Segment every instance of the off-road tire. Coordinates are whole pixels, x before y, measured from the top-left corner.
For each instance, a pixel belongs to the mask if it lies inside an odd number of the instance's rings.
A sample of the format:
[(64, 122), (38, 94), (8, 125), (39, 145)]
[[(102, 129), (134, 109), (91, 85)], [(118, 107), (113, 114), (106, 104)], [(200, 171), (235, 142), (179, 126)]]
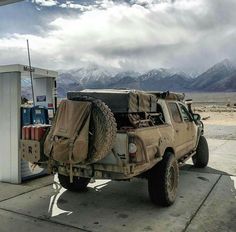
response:
[(157, 205), (164, 206), (169, 206), (173, 204), (176, 198), (177, 191), (179, 179), (179, 169), (177, 161), (173, 153), (169, 152), (167, 152), (164, 156), (162, 160), (158, 163), (149, 171), (148, 180), (148, 190), (150, 198), (153, 203)]
[(84, 163), (93, 163), (105, 157), (112, 149), (115, 141), (117, 130), (117, 126), (115, 118), (109, 107), (105, 103), (99, 99), (90, 96), (82, 95), (70, 99), (76, 101), (87, 101), (92, 102), (92, 107), (90, 123), (89, 134), (89, 146), (88, 159)]
[(79, 177), (75, 176), (73, 178), (73, 183), (70, 183), (70, 178), (71, 177), (60, 174), (58, 174), (58, 178), (61, 185), (61, 186), (70, 191), (81, 192), (85, 190), (90, 181), (90, 178)]
[(208, 144), (206, 138), (204, 136), (200, 136), (199, 142), (197, 148), (196, 153), (192, 158), (192, 162), (193, 160), (194, 167), (201, 168), (203, 168), (207, 166), (209, 159), (209, 153)]
[(110, 109), (105, 103), (98, 99), (93, 99), (91, 100), (93, 105), (91, 115), (90, 131), (89, 148), (89, 157), (88, 161), (92, 163), (93, 163), (105, 157), (112, 149), (115, 141), (117, 129), (117, 125), (113, 114)]

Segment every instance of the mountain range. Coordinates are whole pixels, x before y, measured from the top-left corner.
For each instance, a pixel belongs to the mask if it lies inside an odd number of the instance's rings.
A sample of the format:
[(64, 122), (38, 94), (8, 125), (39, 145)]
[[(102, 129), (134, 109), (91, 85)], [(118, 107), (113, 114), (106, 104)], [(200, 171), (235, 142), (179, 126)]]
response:
[[(68, 91), (78, 91), (87, 88), (125, 88), (145, 90), (169, 91), (182, 92), (236, 92), (236, 66), (229, 59), (224, 59), (224, 60), (214, 65), (201, 74), (194, 77), (186, 73), (172, 69), (167, 69), (161, 68), (157, 69), (153, 69), (144, 73), (141, 73), (133, 71), (120, 72), (116, 70), (108, 70), (102, 67), (95, 65), (90, 65), (86, 67), (64, 71), (59, 71), (59, 76), (57, 80), (57, 91), (59, 97), (65, 97)], [(23, 86), (23, 93), (27, 92), (31, 88)]]
[(64, 97), (68, 91), (76, 91), (88, 88), (127, 88), (145, 90), (151, 90), (185, 92), (236, 92), (236, 67), (230, 60), (226, 59), (211, 67), (206, 71), (195, 77), (190, 76), (189, 74), (171, 69), (166, 69), (162, 68), (158, 69), (153, 69), (144, 73), (139, 73), (134, 71), (122, 72), (112, 72), (98, 66), (94, 65), (78, 69), (66, 71), (62, 71), (59, 73), (58, 84), (58, 94), (60, 97)]

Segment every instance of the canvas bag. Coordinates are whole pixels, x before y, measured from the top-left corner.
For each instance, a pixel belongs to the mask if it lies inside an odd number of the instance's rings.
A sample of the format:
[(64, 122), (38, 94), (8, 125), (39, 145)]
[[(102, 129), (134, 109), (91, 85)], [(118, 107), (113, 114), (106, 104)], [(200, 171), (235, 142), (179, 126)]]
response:
[(55, 160), (60, 162), (71, 163), (78, 163), (82, 162), (86, 159), (88, 154), (89, 136), (89, 127), (91, 108), (91, 102), (80, 101), (62, 100), (60, 104), (53, 122), (53, 124), (46, 138), (44, 145), (44, 152), (46, 156), (51, 157)]
[(148, 94), (144, 92), (138, 91), (133, 91), (129, 93), (129, 103), (128, 108), (129, 106), (129, 112), (155, 112), (156, 110), (156, 102), (157, 100), (154, 94)]

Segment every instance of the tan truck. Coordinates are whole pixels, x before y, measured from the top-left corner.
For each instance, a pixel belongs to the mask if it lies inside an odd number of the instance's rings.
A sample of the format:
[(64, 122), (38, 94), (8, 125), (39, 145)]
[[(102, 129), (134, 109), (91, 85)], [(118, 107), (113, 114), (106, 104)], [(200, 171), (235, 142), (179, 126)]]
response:
[[(174, 203), (176, 197), (179, 178), (179, 167), (191, 157), (195, 167), (205, 167), (208, 162), (208, 147), (206, 139), (203, 135), (204, 129), (199, 115), (192, 112), (190, 104), (186, 105), (184, 101), (184, 95), (166, 92), (147, 92), (132, 90), (111, 90), (86, 90), (79, 92), (69, 92), (66, 100), (62, 101), (59, 107), (50, 130), (44, 138), (37, 160), (33, 159), (34, 163), (47, 167), (51, 173), (58, 173), (59, 181), (64, 188), (73, 191), (83, 191), (87, 186), (91, 178), (99, 179), (128, 180), (134, 177), (145, 177), (148, 181), (148, 189), (150, 198), (153, 203), (164, 206), (168, 206)], [(31, 161), (28, 155), (27, 160)]]

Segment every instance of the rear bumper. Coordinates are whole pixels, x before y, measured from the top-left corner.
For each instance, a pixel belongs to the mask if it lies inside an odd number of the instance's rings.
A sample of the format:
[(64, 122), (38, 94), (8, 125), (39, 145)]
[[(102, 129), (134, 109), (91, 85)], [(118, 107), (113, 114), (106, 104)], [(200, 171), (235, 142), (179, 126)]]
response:
[[(72, 172), (73, 176), (77, 176), (90, 178), (101, 179), (107, 179), (122, 180), (129, 179), (133, 177), (137, 176), (146, 171), (152, 168), (155, 164), (161, 160), (161, 158), (157, 158), (151, 162), (139, 164), (131, 164), (123, 166), (97, 164), (97, 163), (90, 165), (74, 165), (72, 169)], [(70, 175), (70, 169), (69, 165), (65, 166), (61, 165), (58, 165), (54, 170), (54, 172), (58, 172), (60, 174), (68, 176)]]

